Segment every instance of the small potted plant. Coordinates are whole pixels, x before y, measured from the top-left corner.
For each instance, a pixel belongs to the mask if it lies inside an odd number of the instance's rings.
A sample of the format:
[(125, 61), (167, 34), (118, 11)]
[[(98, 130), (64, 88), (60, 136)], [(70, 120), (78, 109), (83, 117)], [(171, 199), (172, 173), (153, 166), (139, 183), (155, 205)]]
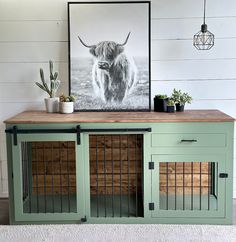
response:
[(167, 110), (167, 103), (169, 99), (168, 99), (167, 95), (156, 95), (154, 98), (154, 111), (159, 112), (166, 112)]
[(70, 95), (71, 96), (66, 96), (63, 94), (61, 95), (60, 96), (60, 101), (59, 105), (60, 113), (73, 113), (74, 109), (74, 103), (76, 100), (76, 98), (74, 96)]
[(174, 89), (171, 97), (175, 103), (176, 107), (176, 111), (181, 112), (185, 111), (184, 110), (185, 105), (186, 103), (190, 104), (192, 100), (192, 97), (187, 93), (183, 93), (181, 92), (183, 91)]
[(167, 111), (168, 113), (172, 113), (175, 112), (175, 105), (174, 101), (170, 99), (167, 104)]
[(40, 68), (40, 76), (42, 83), (42, 84), (38, 82), (35, 82), (35, 84), (49, 95), (49, 98), (45, 98), (44, 100), (45, 100), (46, 111), (50, 113), (57, 112), (59, 111), (59, 97), (56, 97), (56, 93), (60, 85), (60, 81), (58, 79), (57, 81), (58, 73), (58, 72), (53, 73), (53, 63), (50, 59), (49, 63), (50, 75), (50, 81), (49, 85), (46, 83), (44, 75), (44, 72), (42, 68)]

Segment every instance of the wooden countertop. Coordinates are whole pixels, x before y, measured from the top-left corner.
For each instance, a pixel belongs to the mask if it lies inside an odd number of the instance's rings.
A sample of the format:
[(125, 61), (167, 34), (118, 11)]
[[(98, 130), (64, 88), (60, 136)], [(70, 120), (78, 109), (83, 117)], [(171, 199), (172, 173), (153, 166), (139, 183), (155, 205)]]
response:
[(162, 122), (233, 122), (235, 119), (218, 110), (186, 110), (183, 112), (170, 113), (150, 112), (77, 112), (70, 114), (48, 113), (44, 111), (29, 111), (23, 112), (11, 118), (4, 121), (7, 124), (28, 124), (45, 123), (43, 124), (52, 123), (111, 123), (115, 122), (120, 123), (129, 123)]

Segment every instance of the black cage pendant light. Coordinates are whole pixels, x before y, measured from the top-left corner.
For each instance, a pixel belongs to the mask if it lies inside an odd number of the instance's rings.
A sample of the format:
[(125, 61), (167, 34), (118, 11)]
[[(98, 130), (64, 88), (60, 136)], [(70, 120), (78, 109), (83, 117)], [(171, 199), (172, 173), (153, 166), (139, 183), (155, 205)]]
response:
[(201, 30), (197, 33), (194, 36), (193, 41), (193, 45), (199, 50), (207, 50), (211, 49), (214, 45), (214, 34), (207, 30), (207, 26), (205, 22), (206, 3), (206, 0), (204, 0), (204, 11), (203, 24), (201, 26)]

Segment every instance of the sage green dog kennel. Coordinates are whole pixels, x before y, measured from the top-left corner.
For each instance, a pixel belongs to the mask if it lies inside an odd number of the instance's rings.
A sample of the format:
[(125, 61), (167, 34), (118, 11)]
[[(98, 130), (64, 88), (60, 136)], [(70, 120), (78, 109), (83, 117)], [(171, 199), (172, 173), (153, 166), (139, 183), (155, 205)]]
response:
[(232, 224), (232, 192), (233, 148), (234, 119), (218, 111), (187, 111), (183, 114), (127, 113), (80, 113), (64, 116), (60, 114), (47, 114), (43, 112), (26, 112), (6, 121), (9, 189), (10, 203), (10, 224), (49, 223), (184, 223), (207, 224)]

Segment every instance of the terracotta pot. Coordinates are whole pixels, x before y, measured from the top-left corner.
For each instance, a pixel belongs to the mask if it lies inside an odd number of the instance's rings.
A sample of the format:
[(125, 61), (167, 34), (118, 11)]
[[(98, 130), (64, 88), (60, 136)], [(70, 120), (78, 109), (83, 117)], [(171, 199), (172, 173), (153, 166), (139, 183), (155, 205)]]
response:
[(59, 112), (59, 97), (55, 97), (53, 98), (46, 98), (44, 99), (45, 103), (46, 111), (49, 113), (54, 113)]
[(59, 104), (60, 109), (60, 113), (66, 113), (64, 114), (69, 113), (73, 113), (74, 109), (74, 102), (60, 102), (60, 106)]

